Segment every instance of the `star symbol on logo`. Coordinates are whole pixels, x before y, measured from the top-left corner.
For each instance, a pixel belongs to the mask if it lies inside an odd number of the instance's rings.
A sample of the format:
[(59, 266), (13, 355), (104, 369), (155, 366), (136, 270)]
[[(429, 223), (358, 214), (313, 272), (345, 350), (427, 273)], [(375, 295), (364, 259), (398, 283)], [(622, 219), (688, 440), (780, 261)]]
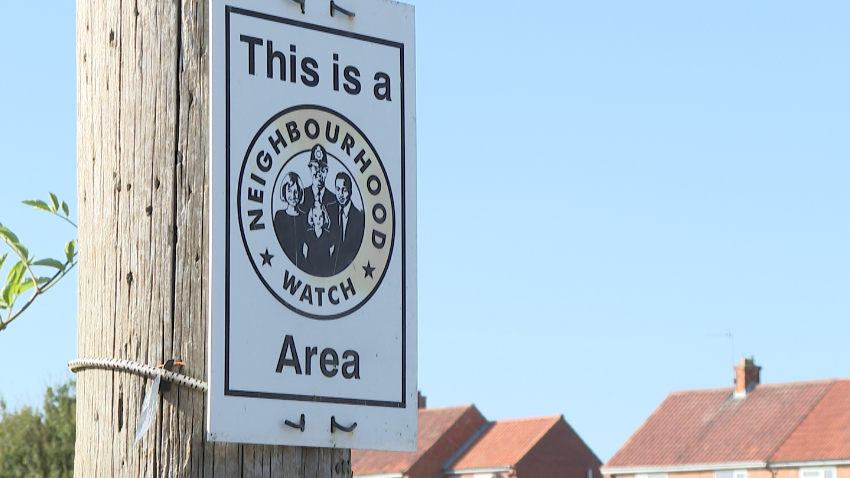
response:
[(367, 262), (367, 266), (362, 266), (365, 272), (364, 278), (367, 277), (374, 278), (373, 276), (373, 272), (376, 268), (372, 267), (370, 262)]
[(266, 247), (265, 253), (261, 253), (260, 256), (261, 256), (263, 260), (262, 265), (266, 265), (268, 264), (271, 268), (271, 259), (275, 256), (271, 254), (270, 254), (267, 248)]

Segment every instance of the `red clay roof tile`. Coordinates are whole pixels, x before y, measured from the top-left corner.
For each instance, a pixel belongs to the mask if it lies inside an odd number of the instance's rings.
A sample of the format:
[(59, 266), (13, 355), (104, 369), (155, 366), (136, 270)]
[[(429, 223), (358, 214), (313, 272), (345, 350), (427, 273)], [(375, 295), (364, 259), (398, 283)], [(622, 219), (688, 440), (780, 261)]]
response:
[(465, 470), (486, 468), (509, 467), (515, 466), (531, 449), (562, 417), (558, 416), (535, 418), (494, 421), (464, 452), (445, 468), (453, 470)]
[[(758, 385), (745, 399), (735, 399), (731, 389), (673, 392), (609, 461), (604, 467), (627, 467), (664, 466), (762, 461), (795, 461), (809, 459), (805, 457), (850, 458), (850, 381), (821, 381)], [(833, 440), (842, 442), (836, 445)]]
[(838, 380), (830, 388), (821, 400), (773, 455), (769, 461), (773, 462), (785, 462), (846, 459), (850, 457), (850, 380)]

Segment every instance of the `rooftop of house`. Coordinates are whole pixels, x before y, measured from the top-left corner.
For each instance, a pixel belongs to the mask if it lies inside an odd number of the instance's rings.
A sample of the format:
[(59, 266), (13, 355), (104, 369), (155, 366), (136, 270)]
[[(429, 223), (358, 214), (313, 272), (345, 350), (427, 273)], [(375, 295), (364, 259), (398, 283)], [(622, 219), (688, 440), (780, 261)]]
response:
[(561, 476), (586, 478), (588, 469), (595, 470), (594, 477), (601, 478), (598, 474), (599, 460), (569, 425), (561, 415), (522, 419), (503, 420), (488, 422), (473, 405), (431, 409), (420, 408), (418, 412), (418, 445), (416, 453), (367, 450), (352, 450), (352, 469), (354, 476), (372, 476), (376, 475), (405, 476), (416, 478), (431, 478), (481, 472), (479, 470), (512, 469), (520, 476), (541, 476), (558, 469)]
[[(602, 469), (604, 473), (616, 473), (618, 469), (664, 467), (725, 463), (780, 463), (850, 459), (850, 379), (840, 379), (759, 385), (756, 371), (755, 382), (734, 388), (672, 392)], [(755, 366), (750, 358), (748, 365)]]
[(540, 440), (559, 421), (563, 419), (560, 415), (536, 418), (501, 420), (492, 422), (475, 437), (467, 448), (463, 449), (446, 465), (446, 469), (455, 470), (463, 470), (493, 468), (506, 468), (515, 466)]
[[(352, 453), (352, 468), (355, 475), (374, 475), (398, 473), (407, 473), (424, 456), (429, 453), (438, 441), (446, 436), (447, 432), (453, 427), (462, 426), (472, 427), (468, 434), (460, 434), (459, 441), (455, 446), (461, 446), (475, 430), (479, 429), (486, 421), (473, 404), (461, 406), (429, 409), (422, 409), (418, 411), (417, 451), (412, 453), (406, 452), (393, 452), (370, 450), (358, 450)], [(449, 450), (447, 457), (451, 454)]]

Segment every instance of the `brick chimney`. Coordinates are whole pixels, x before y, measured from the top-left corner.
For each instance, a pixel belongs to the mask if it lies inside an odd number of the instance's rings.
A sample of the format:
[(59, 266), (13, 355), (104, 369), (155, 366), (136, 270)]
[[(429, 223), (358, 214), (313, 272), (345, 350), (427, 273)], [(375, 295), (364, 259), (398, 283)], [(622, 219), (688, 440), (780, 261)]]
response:
[(418, 391), (418, 409), (426, 409), (426, 399), (427, 397), (421, 394), (421, 391)]
[(745, 398), (760, 382), (760, 373), (761, 367), (755, 365), (752, 355), (750, 358), (741, 358), (738, 365), (734, 367), (735, 371), (735, 390), (734, 394), (735, 398)]

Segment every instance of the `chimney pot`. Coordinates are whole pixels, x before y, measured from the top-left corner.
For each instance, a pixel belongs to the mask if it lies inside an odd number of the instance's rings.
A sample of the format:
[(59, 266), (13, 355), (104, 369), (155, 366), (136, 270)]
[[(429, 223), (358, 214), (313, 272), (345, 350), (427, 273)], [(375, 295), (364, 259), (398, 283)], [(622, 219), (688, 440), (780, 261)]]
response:
[(760, 382), (760, 366), (755, 365), (754, 359), (751, 355), (749, 358), (741, 358), (738, 365), (734, 367), (735, 371), (735, 390), (734, 394), (735, 398), (745, 398)]
[(421, 394), (421, 391), (418, 391), (418, 409), (426, 409), (426, 401), (427, 397)]

